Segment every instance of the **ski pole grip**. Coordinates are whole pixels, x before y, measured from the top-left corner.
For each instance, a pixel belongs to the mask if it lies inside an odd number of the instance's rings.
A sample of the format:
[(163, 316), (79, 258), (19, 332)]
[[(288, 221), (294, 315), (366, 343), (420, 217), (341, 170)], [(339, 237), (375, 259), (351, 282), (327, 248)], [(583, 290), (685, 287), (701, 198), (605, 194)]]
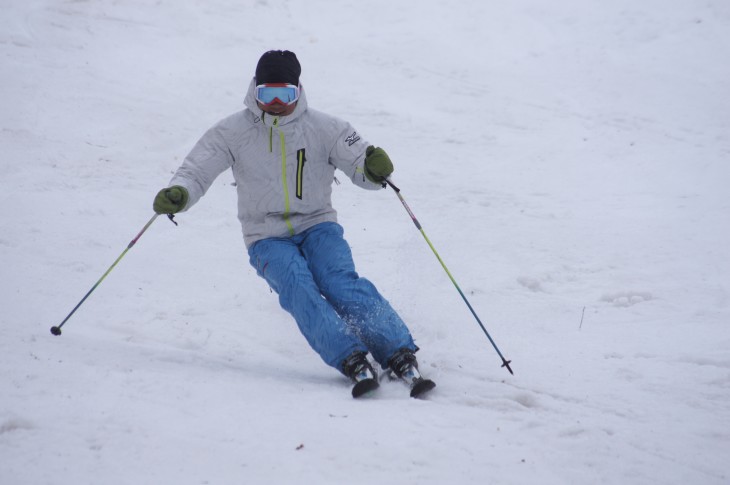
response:
[(393, 182), (390, 177), (387, 177), (383, 180), (397, 193), (401, 192), (400, 191), (400, 190)]

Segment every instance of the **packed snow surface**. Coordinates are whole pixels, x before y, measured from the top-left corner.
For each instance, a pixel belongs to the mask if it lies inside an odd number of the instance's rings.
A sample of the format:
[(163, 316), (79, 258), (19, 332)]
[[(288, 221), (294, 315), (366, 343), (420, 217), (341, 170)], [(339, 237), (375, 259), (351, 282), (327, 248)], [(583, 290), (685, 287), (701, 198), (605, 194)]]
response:
[[(0, 198), (2, 209), (0, 232), (0, 483), (4, 485), (79, 484), (464, 484), (728, 484), (730, 473), (730, 4), (726, 0), (391, 1), (257, 0), (1, 0), (0, 27)], [(222, 175), (196, 207), (178, 217), (178, 228), (160, 216), (54, 338), (48, 328), (60, 323), (149, 221), (152, 201), (196, 141), (216, 121), (239, 110), (258, 57), (268, 49), (291, 49), (299, 55), (310, 106), (350, 121), (367, 140), (388, 150), (396, 168), (393, 178), (440, 255), (516, 374), (510, 375), (392, 190), (363, 192), (341, 176), (334, 200), (360, 273), (373, 281), (408, 323), (420, 348), (421, 371), (439, 384), (426, 400), (411, 400), (404, 384), (384, 381), (376, 396), (353, 401), (348, 380), (321, 362), (246, 259), (230, 173)]]

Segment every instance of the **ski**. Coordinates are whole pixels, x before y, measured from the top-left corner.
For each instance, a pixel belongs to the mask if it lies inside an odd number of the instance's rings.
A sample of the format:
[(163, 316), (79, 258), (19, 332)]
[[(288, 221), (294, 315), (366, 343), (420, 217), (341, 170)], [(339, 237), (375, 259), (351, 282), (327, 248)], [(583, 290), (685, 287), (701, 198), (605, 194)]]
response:
[[(410, 397), (415, 398), (421, 398), (428, 392), (435, 388), (436, 384), (433, 380), (420, 377), (410, 379), (406, 378), (398, 378), (393, 375), (392, 380), (397, 380), (402, 382), (409, 386), (410, 390)], [(352, 389), (352, 398), (358, 398), (370, 395), (374, 391), (379, 388), (379, 381), (375, 378), (366, 378), (356, 382)]]
[(379, 387), (379, 383), (377, 378), (369, 377), (357, 381), (352, 389), (352, 394), (353, 398), (359, 398), (368, 395)]
[(410, 397), (415, 398), (419, 398), (429, 391), (436, 387), (435, 381), (421, 377), (414, 380), (411, 385)]
[(410, 397), (415, 398), (419, 398), (424, 396), (428, 392), (435, 388), (436, 384), (433, 380), (425, 378), (421, 376), (416, 366), (410, 366), (399, 378), (392, 370), (389, 374), (391, 380), (398, 380), (408, 385), (410, 389)]
[(351, 378), (354, 383), (351, 392), (354, 399), (369, 394), (379, 387), (378, 375), (374, 370), (367, 358), (367, 352), (361, 351), (355, 351), (342, 364), (343, 373)]
[[(390, 359), (388, 368), (385, 368), (391, 380), (399, 380), (407, 384), (410, 388), (410, 397), (418, 399), (437, 386), (435, 382), (422, 376), (418, 370), (418, 366), (412, 351), (403, 349)], [(356, 352), (343, 362), (343, 373), (351, 378), (354, 383), (351, 392), (353, 398), (358, 398), (372, 394), (379, 386), (379, 376), (368, 360), (365, 352)]]

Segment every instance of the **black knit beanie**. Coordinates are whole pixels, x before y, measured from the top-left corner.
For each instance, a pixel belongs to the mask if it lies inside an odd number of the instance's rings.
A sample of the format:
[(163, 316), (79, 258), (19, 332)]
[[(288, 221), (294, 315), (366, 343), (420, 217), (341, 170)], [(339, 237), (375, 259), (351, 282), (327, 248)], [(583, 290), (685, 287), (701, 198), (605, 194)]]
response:
[(274, 83), (285, 83), (299, 86), (299, 79), (301, 72), (301, 66), (295, 54), (290, 51), (272, 50), (263, 54), (259, 60), (256, 69), (255, 75), (257, 84)]

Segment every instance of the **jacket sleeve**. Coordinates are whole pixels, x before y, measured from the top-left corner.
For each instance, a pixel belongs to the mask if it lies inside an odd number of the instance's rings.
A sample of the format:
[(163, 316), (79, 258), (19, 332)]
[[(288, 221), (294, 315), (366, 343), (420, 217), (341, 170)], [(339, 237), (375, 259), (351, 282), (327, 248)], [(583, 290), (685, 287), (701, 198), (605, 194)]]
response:
[(191, 208), (207, 191), (218, 176), (233, 165), (233, 157), (221, 131), (221, 127), (217, 125), (207, 131), (196, 144), (178, 169), (170, 182), (170, 186), (175, 185), (180, 185), (186, 188), (189, 194), (189, 200), (184, 210)]
[(356, 185), (366, 189), (373, 190), (382, 188), (381, 184), (371, 182), (365, 175), (364, 168), (365, 153), (369, 143), (361, 137), (357, 131), (348, 123), (341, 120), (336, 120), (335, 125), (335, 129), (336, 137), (329, 156), (330, 163), (345, 173), (352, 181)]

